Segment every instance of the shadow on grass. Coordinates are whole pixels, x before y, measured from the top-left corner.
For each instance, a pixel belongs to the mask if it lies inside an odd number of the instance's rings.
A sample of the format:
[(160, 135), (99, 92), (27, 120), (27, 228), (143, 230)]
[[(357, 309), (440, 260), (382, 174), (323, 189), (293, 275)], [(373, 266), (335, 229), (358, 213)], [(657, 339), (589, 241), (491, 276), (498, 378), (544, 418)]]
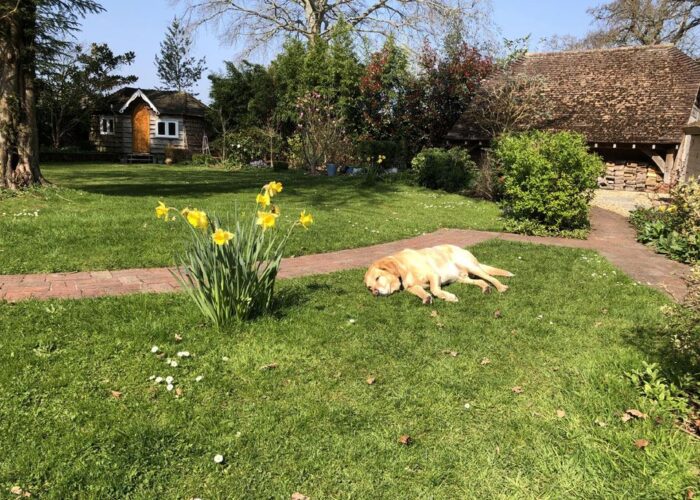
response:
[(673, 330), (668, 326), (658, 326), (638, 325), (624, 335), (626, 341), (645, 354), (648, 362), (657, 363), (663, 371), (671, 380), (675, 381), (687, 374), (696, 371), (698, 367), (694, 365), (691, 357), (685, 355), (673, 346)]
[(204, 168), (184, 167), (168, 167), (153, 165), (107, 165), (89, 166), (60, 173), (60, 167), (56, 167), (54, 182), (58, 185), (105, 196), (148, 197), (166, 198), (171, 197), (204, 198), (212, 195), (249, 193), (258, 191), (262, 185), (274, 179), (282, 181), (285, 185), (284, 193), (313, 205), (330, 205), (338, 206), (351, 205), (360, 201), (364, 204), (377, 204), (400, 192), (401, 182), (381, 182), (371, 186), (363, 184), (361, 178), (312, 176), (296, 172), (281, 172), (266, 170), (246, 170), (231, 172)]

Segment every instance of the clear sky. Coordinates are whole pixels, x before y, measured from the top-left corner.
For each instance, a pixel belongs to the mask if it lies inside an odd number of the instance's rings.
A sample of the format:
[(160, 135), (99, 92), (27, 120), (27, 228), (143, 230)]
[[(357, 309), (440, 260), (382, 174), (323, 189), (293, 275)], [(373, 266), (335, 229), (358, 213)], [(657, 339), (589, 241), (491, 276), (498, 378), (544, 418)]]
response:
[[(136, 59), (129, 71), (140, 78), (136, 85), (146, 89), (159, 85), (154, 64), (154, 58), (166, 30), (174, 16), (182, 13), (182, 4), (174, 3), (170, 0), (101, 0), (106, 11), (98, 15), (89, 16), (83, 23), (83, 32), (78, 34), (78, 41), (86, 43), (96, 42), (107, 43), (116, 52), (135, 51)], [(583, 35), (590, 27), (590, 19), (586, 12), (587, 8), (599, 4), (600, 0), (491, 0), (493, 9), (492, 16), (500, 36), (511, 39), (531, 34), (531, 49), (537, 49), (537, 42), (542, 38), (557, 34)], [(206, 56), (209, 72), (221, 70), (224, 60), (235, 60), (238, 52), (235, 48), (220, 43), (218, 36), (211, 29), (201, 28), (195, 35), (195, 56)], [(195, 90), (203, 101), (208, 102), (209, 82), (204, 77)], [(256, 56), (257, 62), (267, 62), (268, 56)]]

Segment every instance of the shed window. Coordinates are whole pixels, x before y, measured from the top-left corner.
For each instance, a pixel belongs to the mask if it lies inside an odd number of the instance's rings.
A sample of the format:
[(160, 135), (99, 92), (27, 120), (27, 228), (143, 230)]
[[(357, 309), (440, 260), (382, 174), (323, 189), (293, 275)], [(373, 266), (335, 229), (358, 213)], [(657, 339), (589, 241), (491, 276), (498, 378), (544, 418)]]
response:
[(100, 135), (110, 135), (114, 134), (114, 118), (109, 116), (100, 116)]
[(157, 135), (161, 137), (170, 137), (174, 138), (179, 136), (179, 130), (178, 122), (174, 120), (159, 120), (157, 124)]

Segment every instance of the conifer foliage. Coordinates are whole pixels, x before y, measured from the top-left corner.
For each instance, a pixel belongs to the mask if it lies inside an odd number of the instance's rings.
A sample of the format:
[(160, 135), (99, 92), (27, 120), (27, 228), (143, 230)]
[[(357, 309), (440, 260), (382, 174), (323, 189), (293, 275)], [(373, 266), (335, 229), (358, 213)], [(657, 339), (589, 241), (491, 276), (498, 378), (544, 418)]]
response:
[(166, 36), (160, 46), (160, 54), (156, 55), (155, 62), (158, 76), (165, 88), (181, 92), (190, 90), (201, 77), (202, 73), (206, 68), (206, 61), (204, 57), (197, 59), (191, 55), (192, 43), (191, 36), (176, 17), (167, 30)]

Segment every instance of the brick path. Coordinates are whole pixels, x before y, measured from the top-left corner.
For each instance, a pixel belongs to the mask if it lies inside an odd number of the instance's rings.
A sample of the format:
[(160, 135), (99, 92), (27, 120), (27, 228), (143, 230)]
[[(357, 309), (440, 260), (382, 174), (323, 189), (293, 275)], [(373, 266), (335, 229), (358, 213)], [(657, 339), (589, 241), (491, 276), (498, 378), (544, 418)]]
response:
[[(688, 273), (688, 266), (667, 259), (635, 241), (635, 232), (624, 217), (602, 209), (594, 207), (591, 212), (592, 230), (588, 241), (559, 238), (538, 237), (492, 232), (455, 229), (441, 229), (435, 232), (403, 240), (361, 248), (283, 259), (279, 278), (288, 278), (316, 274), (323, 274), (345, 269), (362, 268), (378, 258), (408, 247), (419, 248), (448, 243), (464, 247), (492, 239), (592, 249), (597, 251), (614, 265), (639, 282), (661, 289), (678, 301), (687, 293), (683, 277)], [(142, 292), (174, 292), (180, 287), (168, 268), (147, 268), (107, 271), (40, 274), (24, 275), (0, 275), (0, 299), (12, 302), (25, 299), (74, 298), (96, 297), (108, 295), (121, 295)]]

